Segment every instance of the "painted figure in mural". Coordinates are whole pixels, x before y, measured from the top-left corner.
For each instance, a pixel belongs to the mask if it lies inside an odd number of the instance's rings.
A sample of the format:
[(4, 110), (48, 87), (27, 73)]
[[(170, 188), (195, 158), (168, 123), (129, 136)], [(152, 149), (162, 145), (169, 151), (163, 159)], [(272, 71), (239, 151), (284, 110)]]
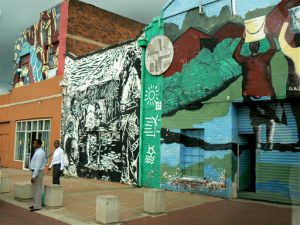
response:
[(284, 22), (279, 35), (279, 43), (282, 51), (286, 58), (288, 62), (288, 72), (287, 89), (286, 91), (287, 97), (299, 97), (300, 95), (300, 63), (299, 65), (300, 57), (300, 33), (296, 34), (295, 35), (294, 39), (295, 45), (295, 47), (292, 46), (286, 41), (285, 36), (289, 25), (288, 21)]
[(90, 131), (94, 131), (97, 127), (97, 123), (99, 123), (100, 110), (100, 106), (98, 102), (96, 101), (95, 90), (91, 89), (89, 89), (88, 88), (86, 97), (88, 101), (87, 105), (86, 103), (85, 118), (85, 131), (89, 132)]
[[(289, 97), (300, 97), (300, 41), (300, 33), (296, 33), (294, 36), (294, 47), (286, 41), (285, 37), (288, 29), (289, 23), (288, 21), (285, 21), (281, 29), (279, 36), (279, 43), (282, 51), (288, 63), (288, 77), (286, 87), (286, 96)], [(289, 104), (291, 104), (291, 108), (294, 115), (296, 121), (298, 137), (298, 141), (297, 145), (300, 145), (300, 106), (298, 102), (293, 101)]]
[[(139, 104), (140, 86), (140, 80), (138, 75), (140, 74), (140, 61), (133, 50), (129, 50), (126, 54), (124, 67), (120, 76), (121, 78), (120, 84), (121, 83), (122, 92), (120, 104), (120, 112), (122, 113), (121, 120), (121, 126), (120, 130), (122, 131), (122, 140), (128, 144), (123, 146), (123, 150), (127, 153), (122, 159), (124, 161), (122, 175), (122, 182), (130, 182), (129, 180), (125, 180), (131, 177), (137, 177), (137, 162), (136, 160), (130, 164), (127, 163), (129, 158), (136, 158), (135, 154), (138, 148), (139, 121), (136, 115)], [(136, 183), (137, 179), (132, 182)]]
[(89, 101), (89, 102), (86, 107), (85, 120), (85, 124), (84, 126), (87, 138), (85, 152), (86, 150), (86, 158), (87, 162), (84, 166), (92, 166), (91, 164), (97, 163), (97, 159), (98, 151), (100, 151), (98, 147), (98, 132), (95, 132), (100, 129), (101, 117), (101, 111), (99, 103), (97, 101), (96, 97), (97, 89), (95, 88), (92, 89), (88, 88), (86, 96)]
[(67, 130), (66, 134), (64, 138), (64, 148), (66, 152), (68, 161), (67, 166), (68, 164), (68, 167), (76, 165), (79, 161), (79, 157), (78, 144), (76, 139), (75, 138), (75, 128), (74, 121), (70, 120), (67, 125)]
[(85, 166), (93, 166), (90, 164), (93, 164), (97, 162), (99, 148), (98, 145), (98, 132), (90, 132), (92, 133), (88, 133), (86, 147), (86, 154), (87, 162)]
[[(242, 94), (244, 101), (255, 101), (255, 100), (267, 97), (268, 98), (275, 98), (275, 92), (272, 84), (271, 69), (270, 62), (273, 56), (276, 52), (276, 45), (274, 40), (268, 33), (266, 29), (265, 31), (267, 40), (269, 41), (270, 47), (268, 51), (264, 53), (259, 52), (260, 45), (260, 41), (251, 42), (249, 46), (251, 54), (250, 56), (245, 56), (241, 55), (241, 51), (242, 47), (245, 42), (246, 30), (244, 33), (234, 53), (234, 57), (238, 63), (242, 64), (243, 71)], [(276, 122), (279, 122), (279, 119), (277, 118), (275, 110), (270, 107), (266, 105), (252, 103), (254, 104), (250, 104), (250, 117), (252, 124), (256, 137), (256, 146), (259, 150), (261, 148), (261, 144), (260, 140), (261, 134), (261, 125), (266, 123), (267, 141), (267, 149), (270, 150), (273, 148), (273, 137), (274, 135)]]

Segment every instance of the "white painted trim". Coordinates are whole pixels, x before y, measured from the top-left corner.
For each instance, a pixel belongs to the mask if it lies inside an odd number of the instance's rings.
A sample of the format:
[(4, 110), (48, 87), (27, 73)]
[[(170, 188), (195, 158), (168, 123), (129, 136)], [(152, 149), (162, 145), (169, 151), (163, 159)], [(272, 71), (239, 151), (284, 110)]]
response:
[(83, 42), (87, 42), (86, 43), (94, 45), (105, 48), (111, 45), (97, 41), (92, 40), (81, 36), (70, 34), (68, 32), (67, 37), (67, 38)]
[(62, 97), (62, 94), (55, 94), (57, 95), (53, 95), (40, 98), (36, 99), (28, 100), (20, 102), (13, 103), (4, 105), (0, 105), (0, 109), (3, 108), (7, 108), (13, 106), (21, 105), (26, 104), (37, 102), (45, 100), (47, 100), (55, 98)]

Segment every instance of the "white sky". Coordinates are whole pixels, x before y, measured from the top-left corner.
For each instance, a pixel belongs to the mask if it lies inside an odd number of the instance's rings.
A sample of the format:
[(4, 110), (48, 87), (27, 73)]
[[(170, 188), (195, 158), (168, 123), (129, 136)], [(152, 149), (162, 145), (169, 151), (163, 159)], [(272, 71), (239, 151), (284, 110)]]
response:
[[(13, 74), (13, 66), (14, 44), (20, 33), (25, 29), (38, 21), (40, 12), (44, 11), (58, 4), (62, 0), (0, 0), (0, 95), (8, 91), (11, 87), (10, 83), (12, 82)], [(82, 1), (93, 5), (140, 22), (147, 24), (151, 22), (152, 18), (160, 15), (162, 7), (166, 4), (167, 0), (82, 0)]]

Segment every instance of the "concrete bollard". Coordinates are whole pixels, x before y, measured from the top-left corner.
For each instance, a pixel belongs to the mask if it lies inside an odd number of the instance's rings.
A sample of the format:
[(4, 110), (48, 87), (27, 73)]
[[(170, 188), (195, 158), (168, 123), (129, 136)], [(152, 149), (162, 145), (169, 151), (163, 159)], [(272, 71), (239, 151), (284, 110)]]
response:
[(6, 176), (1, 176), (0, 189), (0, 193), (8, 193), (9, 191), (9, 178)]
[(106, 223), (104, 224), (111, 223), (115, 223), (119, 222), (120, 218), (120, 202), (117, 196), (107, 195), (100, 195), (102, 196), (97, 196), (96, 201), (96, 218), (97, 222)]
[(160, 189), (146, 189), (144, 192), (144, 211), (150, 213), (158, 214), (159, 213), (164, 213), (165, 211), (165, 191)]
[(15, 183), (14, 186), (14, 195), (17, 200), (28, 200), (33, 198), (32, 187), (33, 186), (29, 183)]
[(63, 189), (61, 185), (53, 184), (49, 185), (45, 185), (44, 187), (44, 190), (45, 206), (50, 207), (62, 207), (63, 205)]

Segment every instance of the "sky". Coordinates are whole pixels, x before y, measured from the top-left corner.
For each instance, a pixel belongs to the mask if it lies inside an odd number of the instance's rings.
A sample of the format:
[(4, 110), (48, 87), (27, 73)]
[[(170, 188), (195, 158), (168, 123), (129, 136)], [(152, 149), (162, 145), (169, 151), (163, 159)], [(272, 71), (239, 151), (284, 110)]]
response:
[[(0, 95), (7, 92), (12, 88), (11, 84), (13, 77), (13, 68), (14, 46), (15, 41), (23, 30), (38, 22), (40, 12), (47, 10), (60, 3), (63, 0), (0, 0)], [(160, 15), (162, 7), (166, 4), (167, 0), (80, 0), (93, 5), (140, 22), (147, 24), (151, 22), (152, 18)]]

